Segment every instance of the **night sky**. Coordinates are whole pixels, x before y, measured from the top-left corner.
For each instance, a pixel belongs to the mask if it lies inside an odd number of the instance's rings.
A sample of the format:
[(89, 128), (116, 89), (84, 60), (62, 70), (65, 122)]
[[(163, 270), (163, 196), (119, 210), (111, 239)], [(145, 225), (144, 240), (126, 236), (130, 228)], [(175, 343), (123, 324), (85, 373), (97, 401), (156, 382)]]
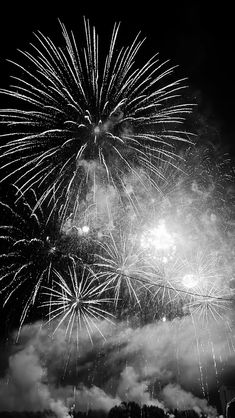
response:
[[(200, 134), (202, 139), (219, 147), (223, 153), (229, 153), (231, 160), (235, 158), (235, 144), (233, 138), (234, 100), (233, 90), (234, 82), (233, 57), (233, 31), (234, 25), (232, 7), (225, 2), (219, 3), (198, 1), (160, 2), (156, 1), (132, 2), (96, 2), (94, 7), (93, 2), (87, 1), (83, 2), (66, 0), (55, 5), (44, 1), (19, 4), (14, 5), (9, 0), (0, 11), (0, 88), (8, 88), (10, 76), (14, 68), (6, 59), (18, 61), (17, 49), (27, 50), (29, 43), (33, 41), (32, 32), (39, 30), (53, 39), (57, 43), (61, 43), (62, 39), (58, 18), (79, 37), (83, 23), (83, 16), (89, 19), (100, 35), (100, 41), (108, 45), (114, 22), (121, 22), (119, 37), (124, 44), (129, 44), (140, 30), (146, 40), (144, 45), (141, 49), (144, 53), (144, 61), (158, 51), (161, 62), (170, 59), (172, 65), (179, 65), (176, 71), (179, 78), (187, 77), (189, 89), (186, 93), (186, 99), (197, 104), (189, 128)], [(0, 350), (0, 375), (5, 373), (7, 363), (4, 352)], [(1, 108), (6, 106), (5, 97), (0, 97)], [(151, 327), (145, 330), (147, 336), (151, 334)], [(27, 329), (24, 334), (28, 333), (36, 345), (34, 338)], [(140, 338), (134, 334), (133, 340)], [(47, 346), (50, 358), (52, 353)], [(116, 336), (112, 336), (114, 343)], [(30, 353), (31, 360), (34, 354)], [(123, 336), (123, 341), (128, 344)]]
[(149, 56), (158, 51), (162, 60), (169, 58), (174, 65), (179, 65), (179, 76), (188, 77), (191, 90), (207, 123), (215, 129), (227, 150), (235, 152), (233, 137), (233, 114), (234, 102), (233, 87), (234, 83), (233, 58), (233, 14), (231, 6), (227, 1), (220, 3), (198, 1), (162, 2), (93, 2), (74, 2), (70, 1), (56, 3), (42, 1), (28, 4), (24, 2), (12, 6), (11, 2), (6, 2), (1, 10), (1, 22), (0, 27), (1, 87), (6, 87), (8, 83), (8, 76), (12, 68), (5, 63), (6, 58), (13, 59), (17, 56), (16, 52), (17, 48), (27, 49), (27, 45), (32, 39), (32, 31), (40, 30), (55, 39), (60, 37), (60, 31), (57, 18), (61, 19), (69, 28), (79, 33), (79, 27), (82, 23), (82, 16), (87, 16), (96, 27), (100, 36), (107, 39), (110, 35), (114, 22), (122, 22), (120, 36), (131, 41), (140, 30), (143, 36), (147, 38), (144, 48), (149, 52)]

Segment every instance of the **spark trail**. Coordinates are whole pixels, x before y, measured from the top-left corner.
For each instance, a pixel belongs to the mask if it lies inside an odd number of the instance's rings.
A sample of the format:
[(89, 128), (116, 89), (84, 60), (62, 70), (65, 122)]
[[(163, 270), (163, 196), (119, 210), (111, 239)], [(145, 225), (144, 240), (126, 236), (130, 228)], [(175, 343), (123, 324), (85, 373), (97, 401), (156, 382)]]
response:
[(177, 157), (174, 149), (179, 141), (188, 141), (189, 136), (181, 127), (186, 115), (191, 112), (191, 105), (183, 103), (180, 97), (185, 87), (185, 79), (173, 80), (174, 67), (170, 67), (168, 62), (160, 62), (157, 54), (150, 58), (139, 68), (135, 62), (143, 42), (139, 34), (128, 47), (118, 47), (119, 25), (115, 23), (107, 55), (102, 61), (99, 52), (99, 39), (95, 28), (91, 26), (88, 20), (84, 19), (85, 38), (81, 44), (77, 43), (74, 34), (69, 32), (61, 22), (64, 43), (63, 47), (57, 47), (50, 38), (39, 32), (35, 33), (36, 41), (31, 46), (31, 52), (19, 51), (27, 63), (13, 62), (19, 74), (12, 77), (14, 81), (10, 89), (2, 89), (0, 93), (5, 94), (9, 101), (17, 102), (20, 106), (0, 110), (1, 123), (6, 129), (2, 135), (1, 156), (1, 181), (11, 178), (15, 181), (23, 195), (30, 188), (36, 188), (40, 194), (39, 202), (50, 200), (56, 206), (63, 204), (64, 216), (76, 207), (95, 179), (94, 170), (97, 178), (112, 186), (120, 193), (125, 193), (122, 180), (124, 175), (131, 174), (139, 178), (138, 172), (141, 167), (155, 178), (159, 175), (157, 167), (158, 160)]

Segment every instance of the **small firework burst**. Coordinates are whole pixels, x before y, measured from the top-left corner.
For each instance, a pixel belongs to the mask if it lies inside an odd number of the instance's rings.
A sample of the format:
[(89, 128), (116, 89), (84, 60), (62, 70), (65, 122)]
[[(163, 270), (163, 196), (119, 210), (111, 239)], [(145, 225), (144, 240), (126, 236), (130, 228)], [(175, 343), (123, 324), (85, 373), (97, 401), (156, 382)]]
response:
[(138, 246), (138, 242), (135, 235), (131, 233), (125, 233), (121, 231), (116, 234), (109, 233), (104, 242), (100, 241), (99, 246), (100, 251), (96, 256), (96, 260), (95, 264), (98, 269), (98, 274), (101, 280), (105, 282), (107, 287), (111, 285), (114, 289), (115, 298), (114, 296), (116, 307), (120, 300), (129, 300), (129, 298), (134, 301), (134, 303), (140, 304), (141, 297), (140, 293), (149, 282), (148, 273), (150, 266), (146, 260), (143, 252)]
[[(153, 302), (155, 306), (155, 310), (162, 309), (162, 305), (163, 306), (167, 307), (167, 305), (172, 306), (181, 302), (185, 299), (185, 295), (181, 291), (181, 278), (182, 264), (180, 260), (176, 256), (175, 258), (166, 262), (163, 260), (160, 261), (155, 259), (152, 260), (151, 268), (151, 272), (149, 276), (149, 282), (148, 287), (151, 294)], [(166, 308), (169, 312), (170, 307)]]
[(217, 320), (222, 318), (230, 308), (232, 300), (228, 283), (224, 276), (224, 272), (222, 268), (218, 254), (198, 251), (198, 252), (189, 256), (183, 260), (182, 275), (182, 282), (181, 289), (186, 291), (186, 297), (185, 310), (187, 310), (196, 318), (203, 321), (207, 321), (211, 318)]
[(194, 317), (200, 321), (207, 322), (211, 318), (217, 321), (223, 319), (225, 314), (231, 309), (232, 298), (227, 288), (212, 282), (205, 282), (195, 286), (191, 295), (190, 301), (187, 305), (189, 311)]
[(92, 334), (94, 330), (97, 331), (104, 337), (99, 323), (104, 320), (110, 321), (113, 316), (109, 309), (113, 301), (111, 298), (106, 296), (107, 288), (106, 283), (100, 283), (91, 268), (80, 264), (68, 269), (67, 273), (62, 276), (58, 271), (54, 271), (56, 277), (53, 283), (53, 287), (44, 287), (44, 294), (48, 299), (40, 306), (49, 308), (49, 318), (48, 322), (58, 322), (55, 327), (54, 332), (56, 332), (60, 326), (65, 326), (65, 333), (70, 340), (75, 332), (77, 343), (79, 343), (79, 336), (85, 328), (92, 343)]

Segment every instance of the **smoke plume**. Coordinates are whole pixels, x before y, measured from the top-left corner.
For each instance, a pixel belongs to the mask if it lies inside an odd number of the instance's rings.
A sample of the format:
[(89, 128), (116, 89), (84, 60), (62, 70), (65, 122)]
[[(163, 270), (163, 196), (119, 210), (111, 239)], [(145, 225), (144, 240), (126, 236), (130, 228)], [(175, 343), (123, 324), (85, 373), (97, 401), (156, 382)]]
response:
[(10, 354), (8, 371), (0, 387), (0, 410), (36, 410), (51, 409), (60, 417), (66, 416), (69, 408), (74, 402), (77, 410), (97, 409), (107, 411), (123, 401), (133, 401), (142, 404), (155, 405), (166, 410), (169, 408), (192, 409), (215, 416), (216, 412), (208, 403), (204, 395), (206, 386), (211, 385), (220, 374), (225, 365), (234, 362), (234, 352), (228, 342), (230, 337), (223, 323), (209, 323), (203, 328), (192, 324), (190, 317), (171, 321), (157, 321), (141, 327), (127, 326), (126, 322), (109, 325), (105, 321), (99, 325), (107, 339), (103, 339), (98, 333), (93, 335), (93, 346), (85, 333), (80, 335), (79, 348), (71, 338), (69, 346), (66, 341), (64, 330), (60, 329), (52, 337), (46, 327), (39, 324), (22, 327), (20, 346), (16, 352)]

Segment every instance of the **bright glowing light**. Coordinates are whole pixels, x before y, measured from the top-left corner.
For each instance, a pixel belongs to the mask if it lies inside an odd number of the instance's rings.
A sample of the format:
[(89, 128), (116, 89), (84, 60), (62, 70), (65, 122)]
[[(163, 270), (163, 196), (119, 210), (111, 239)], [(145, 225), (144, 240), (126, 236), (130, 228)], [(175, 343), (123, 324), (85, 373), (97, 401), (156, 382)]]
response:
[(70, 227), (66, 229), (66, 225), (65, 225), (64, 229), (67, 233), (68, 230), (68, 232), (72, 230), (77, 231), (75, 232), (79, 235), (77, 236), (83, 236), (88, 234), (90, 230), (89, 226), (85, 225), (81, 227), (77, 227), (76, 225), (73, 225), (72, 228)]
[[(158, 252), (169, 252), (173, 254), (174, 253), (176, 248), (174, 238), (167, 230), (165, 223), (165, 220), (160, 220), (157, 227), (147, 231), (147, 232), (142, 235), (141, 240), (141, 244), (142, 248), (147, 249), (153, 249)], [(168, 257), (164, 256), (164, 262), (167, 262), (167, 258)]]
[(85, 225), (81, 228), (83, 234), (85, 234), (89, 233), (89, 229), (90, 230), (89, 226)]
[(95, 135), (99, 135), (101, 131), (100, 127), (98, 126), (97, 125), (94, 129), (94, 133)]
[(189, 289), (191, 289), (197, 286), (198, 282), (198, 277), (196, 275), (192, 274), (187, 274), (183, 276), (182, 282), (185, 287)]

